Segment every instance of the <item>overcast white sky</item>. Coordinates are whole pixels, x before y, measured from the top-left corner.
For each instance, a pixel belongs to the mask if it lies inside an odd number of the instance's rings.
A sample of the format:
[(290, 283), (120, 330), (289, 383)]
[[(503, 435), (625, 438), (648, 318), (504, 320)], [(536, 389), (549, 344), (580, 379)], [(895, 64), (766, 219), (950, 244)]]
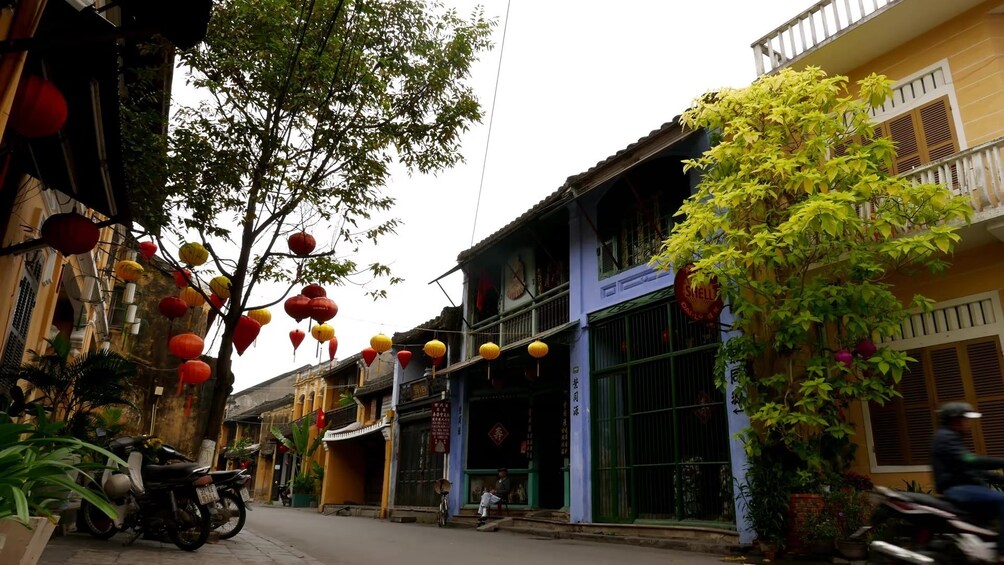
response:
[[(723, 86), (743, 86), (755, 78), (751, 43), (811, 5), (816, 0), (549, 0), (512, 0), (475, 242), (484, 239), (560, 186), (567, 177), (581, 172), (678, 115), (700, 93)], [(364, 249), (359, 262), (383, 261), (407, 281), (391, 289), (390, 298), (373, 303), (357, 286), (327, 289), (340, 308), (333, 322), (339, 342), (338, 357), (347, 357), (368, 346), (371, 335), (408, 330), (436, 316), (450, 301), (431, 280), (455, 266), (457, 253), (470, 247), (477, 194), (488, 130), (488, 116), (499, 58), (506, 1), (444, 0), (465, 15), (479, 2), (499, 23), (495, 31), (495, 48), (473, 69), (473, 83), (486, 112), (485, 120), (464, 138), (463, 153), (468, 162), (436, 176), (394, 175), (386, 191), (398, 200), (393, 215), (404, 220), (396, 236), (385, 237), (377, 248)], [(296, 326), (279, 305), (272, 308), (273, 321), (263, 329), (255, 347), (234, 358), (235, 392), (316, 359), (314, 340), (308, 335), (294, 359), (287, 333)], [(452, 299), (459, 304), (462, 281), (459, 272), (441, 281)], [(185, 98), (183, 77), (176, 76), (175, 97)], [(263, 302), (282, 290), (262, 288)]]

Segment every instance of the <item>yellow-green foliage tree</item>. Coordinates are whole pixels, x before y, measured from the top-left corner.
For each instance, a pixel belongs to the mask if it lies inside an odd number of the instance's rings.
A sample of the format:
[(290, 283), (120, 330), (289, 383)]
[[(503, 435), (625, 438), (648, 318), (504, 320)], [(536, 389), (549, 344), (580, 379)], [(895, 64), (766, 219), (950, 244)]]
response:
[[(930, 305), (919, 295), (906, 305), (897, 300), (887, 279), (890, 274), (912, 269), (941, 269), (958, 238), (957, 227), (969, 219), (969, 205), (939, 185), (918, 183), (886, 173), (895, 149), (890, 139), (876, 138), (869, 113), (891, 94), (890, 81), (876, 74), (861, 80), (853, 93), (846, 78), (812, 68), (802, 71), (787, 70), (762, 78), (747, 88), (709, 93), (682, 117), (686, 127), (708, 129), (715, 142), (705, 154), (686, 165), (703, 176), (697, 191), (678, 212), (680, 219), (653, 264), (666, 270), (694, 263), (697, 283), (716, 277), (734, 318), (735, 337), (723, 344), (716, 369), (720, 387), (733, 382), (733, 402), (748, 415), (751, 424), (742, 436), (751, 464), (747, 474), (754, 491), (779, 478), (797, 476), (803, 485), (841, 468), (854, 430), (841, 413), (852, 400), (885, 401), (893, 397), (907, 360), (904, 353), (874, 345), (896, 335), (907, 308)], [(783, 525), (776, 507), (749, 508), (758, 533), (772, 538)], [(777, 504), (786, 504), (786, 495), (777, 495)]]

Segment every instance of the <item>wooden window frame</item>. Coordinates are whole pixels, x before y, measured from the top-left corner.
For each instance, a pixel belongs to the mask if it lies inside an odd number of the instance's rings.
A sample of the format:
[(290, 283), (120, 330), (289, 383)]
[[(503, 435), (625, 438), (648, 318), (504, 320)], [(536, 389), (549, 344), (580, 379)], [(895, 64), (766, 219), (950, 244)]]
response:
[[(932, 430), (937, 429), (937, 422), (934, 421), (936, 408), (942, 401), (938, 396), (934, 372), (930, 358), (932, 350), (944, 350), (954, 347), (958, 354), (958, 362), (962, 385), (966, 401), (976, 406), (983, 402), (1004, 400), (1004, 383), (999, 394), (977, 396), (967, 347), (972, 344), (985, 343), (992, 343), (996, 351), (1004, 372), (1004, 355), (1001, 344), (1002, 336), (1000, 324), (994, 324), (996, 332), (985, 336), (913, 347), (911, 351), (915, 352), (919, 350), (923, 357), (919, 360), (923, 366), (927, 401), (932, 420)], [(878, 465), (871, 419), (871, 412), (867, 401), (861, 401), (870, 471), (874, 473), (930, 472), (930, 465)], [(986, 444), (981, 425), (976, 425), (973, 430), (972, 440), (976, 453), (986, 453)], [(896, 399), (900, 403), (897, 421), (903, 441), (907, 443), (910, 431), (906, 421), (902, 399)]]

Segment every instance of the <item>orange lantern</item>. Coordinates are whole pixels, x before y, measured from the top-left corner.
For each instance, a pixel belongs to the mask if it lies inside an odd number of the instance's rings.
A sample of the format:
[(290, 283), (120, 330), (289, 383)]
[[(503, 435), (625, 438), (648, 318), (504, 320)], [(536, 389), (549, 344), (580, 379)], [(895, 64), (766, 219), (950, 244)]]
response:
[(435, 370), (439, 360), (446, 354), (446, 347), (444, 343), (437, 339), (432, 339), (423, 346), (423, 351), (431, 358), (433, 363), (432, 372), (432, 377), (435, 378)]
[(490, 369), (491, 367), (490, 362), (498, 358), (500, 354), (500, 347), (496, 344), (492, 342), (488, 342), (480, 346), (479, 351), (480, 356), (489, 362), (488, 365), (488, 379), (491, 380)]
[(392, 339), (385, 334), (381, 333), (372, 337), (370, 341), (370, 346), (378, 353), (383, 353), (387, 351), (392, 347)]
[(197, 308), (203, 306), (205, 303), (205, 298), (195, 289), (189, 286), (182, 289), (179, 293), (179, 297), (187, 304), (189, 308)]
[(199, 243), (194, 242), (190, 242), (181, 246), (179, 250), (179, 257), (182, 262), (190, 266), (202, 266), (208, 259), (209, 252), (204, 246)]
[(539, 378), (540, 372), (540, 365), (539, 360), (546, 356), (548, 353), (548, 346), (543, 341), (536, 340), (528, 345), (528, 351), (531, 356), (538, 360), (537, 365), (537, 375)]
[(177, 335), (171, 338), (168, 343), (170, 352), (177, 357), (188, 360), (198, 358), (203, 353), (204, 347), (204, 340), (194, 333), (186, 333)]
[[(189, 360), (179, 366), (178, 371), (179, 378), (178, 385), (178, 395), (182, 395), (183, 386), (187, 384), (192, 386), (199, 385), (211, 379), (212, 371), (209, 365), (202, 361), (198, 360)], [(193, 393), (189, 392), (186, 402), (186, 407), (185, 412), (186, 416), (190, 416), (193, 397)]]
[(220, 275), (211, 279), (209, 286), (213, 293), (224, 300), (229, 299), (230, 295), (231, 282), (228, 277)]
[(116, 263), (114, 271), (117, 277), (127, 282), (135, 282), (140, 279), (145, 269), (137, 262), (129, 260), (124, 260)]

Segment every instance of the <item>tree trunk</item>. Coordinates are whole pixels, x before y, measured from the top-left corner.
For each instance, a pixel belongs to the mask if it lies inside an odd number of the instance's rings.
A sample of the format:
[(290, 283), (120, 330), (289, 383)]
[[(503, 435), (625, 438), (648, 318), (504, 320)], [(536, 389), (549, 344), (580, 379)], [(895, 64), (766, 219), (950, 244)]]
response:
[(215, 445), (222, 426), (227, 400), (233, 389), (233, 380), (231, 372), (231, 357), (233, 350), (233, 338), (236, 322), (240, 316), (240, 309), (234, 309), (223, 316), (224, 327), (215, 365), (215, 371), (216, 378), (212, 394), (212, 400), (206, 425), (204, 430), (202, 446), (199, 457), (199, 464), (211, 464), (211, 461), (204, 460), (204, 456), (211, 460), (215, 451)]

